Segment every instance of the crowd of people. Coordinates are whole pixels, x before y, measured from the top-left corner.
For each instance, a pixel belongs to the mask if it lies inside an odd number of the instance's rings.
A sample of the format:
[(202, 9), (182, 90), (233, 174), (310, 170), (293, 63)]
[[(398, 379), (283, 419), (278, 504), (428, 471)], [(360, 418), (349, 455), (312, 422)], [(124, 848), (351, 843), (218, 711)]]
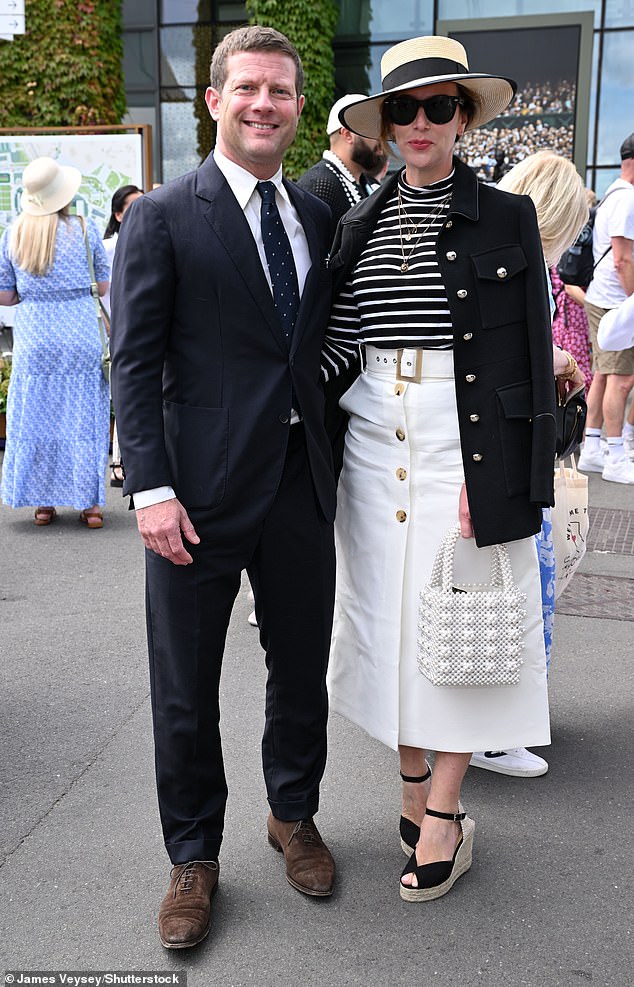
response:
[[(131, 497), (146, 555), (146, 604), (156, 776), (162, 831), (172, 870), (157, 918), (164, 948), (189, 949), (207, 937), (218, 883), (227, 791), (220, 730), (220, 677), (231, 610), (246, 570), (267, 668), (262, 764), (269, 810), (265, 835), (282, 858), (287, 883), (307, 896), (327, 898), (336, 884), (336, 862), (315, 824), (326, 757), (328, 704), (395, 752), (402, 781), (400, 821), (393, 834), (408, 858), (394, 886), (408, 903), (442, 898), (471, 867), (476, 823), (462, 804), (462, 782), (470, 763), (509, 774), (542, 775), (549, 765), (527, 748), (550, 744), (547, 676), (554, 598), (548, 547), (555, 455), (555, 382), (573, 386), (590, 380), (588, 336), (580, 321), (573, 327), (566, 299), (591, 315), (594, 403), (585, 456), (597, 459), (605, 479), (634, 484), (622, 428), (626, 401), (634, 381), (633, 353), (606, 356), (597, 338), (625, 340), (634, 286), (634, 134), (621, 146), (622, 174), (595, 223), (595, 258), (605, 275), (577, 294), (557, 281), (557, 262), (588, 218), (588, 198), (568, 152), (569, 129), (543, 126), (539, 114), (569, 112), (575, 91), (545, 83), (516, 94), (513, 79), (470, 72), (464, 46), (447, 37), (412, 38), (387, 49), (381, 61), (382, 91), (337, 100), (327, 124), (328, 150), (298, 184), (285, 180), (282, 159), (294, 140), (304, 104), (302, 61), (289, 39), (272, 28), (250, 26), (228, 33), (214, 51), (205, 103), (216, 125), (216, 146), (196, 171), (148, 193), (130, 185), (116, 192), (106, 239), (112, 270), (98, 229), (68, 211), (82, 178), (76, 170), (42, 157), (25, 168), (21, 215), (0, 240), (0, 304), (18, 305), (1, 497), (12, 507), (35, 507), (34, 524), (49, 526), (61, 505), (72, 505), (89, 529), (102, 526), (110, 408), (95, 306), (111, 284), (112, 393), (120, 444), (111, 478)], [(450, 534), (458, 543), (450, 594), (477, 593), (490, 576), (493, 550), (502, 543), (522, 608), (521, 626), (503, 647), (495, 646), (499, 613), (482, 633), (467, 622), (457, 645), (445, 620), (434, 659), (445, 671), (460, 662), (461, 685), (439, 685), (421, 658), (421, 590), (433, 580), (441, 547)], [(485, 129), (508, 113), (532, 118), (520, 127)], [(403, 166), (383, 180), (390, 144), (397, 147)], [(503, 678), (521, 634), (521, 659), (511, 682)], [(598, 448), (604, 417), (608, 428), (608, 456)], [(490, 675), (485, 685), (472, 674), (476, 665)]]

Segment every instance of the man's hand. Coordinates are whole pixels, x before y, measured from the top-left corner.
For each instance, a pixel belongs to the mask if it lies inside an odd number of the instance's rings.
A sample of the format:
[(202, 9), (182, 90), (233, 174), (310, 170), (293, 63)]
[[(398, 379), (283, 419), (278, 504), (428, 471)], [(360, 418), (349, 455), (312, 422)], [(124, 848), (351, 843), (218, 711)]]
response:
[(137, 525), (146, 547), (177, 565), (187, 565), (193, 561), (192, 556), (187, 551), (183, 543), (183, 537), (192, 544), (198, 544), (200, 540), (184, 508), (176, 498), (136, 510)]
[(461, 536), (464, 538), (472, 538), (474, 534), (469, 509), (466, 486), (463, 482), (459, 497), (459, 517)]

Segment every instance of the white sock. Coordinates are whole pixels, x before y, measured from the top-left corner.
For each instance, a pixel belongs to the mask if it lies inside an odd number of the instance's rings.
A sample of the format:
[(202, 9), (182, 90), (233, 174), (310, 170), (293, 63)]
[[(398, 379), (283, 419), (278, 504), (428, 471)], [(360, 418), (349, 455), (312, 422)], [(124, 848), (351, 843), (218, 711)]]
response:
[(622, 435), (617, 437), (608, 437), (607, 441), (608, 443), (608, 454), (611, 460), (616, 461), (627, 457), (625, 452)]
[(587, 428), (585, 437), (584, 450), (588, 453), (594, 452), (597, 453), (600, 451), (601, 428)]

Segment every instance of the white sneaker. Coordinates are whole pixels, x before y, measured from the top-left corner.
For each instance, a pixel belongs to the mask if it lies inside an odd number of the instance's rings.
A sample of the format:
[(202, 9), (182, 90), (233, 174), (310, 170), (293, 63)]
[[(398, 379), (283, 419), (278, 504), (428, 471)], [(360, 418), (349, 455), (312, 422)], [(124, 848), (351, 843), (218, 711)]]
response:
[(546, 774), (548, 770), (548, 764), (546, 760), (523, 748), (504, 751), (473, 752), (470, 763), (471, 765), (507, 775), (519, 777), (536, 777)]
[(249, 613), (247, 620), (249, 625), (254, 627), (258, 627), (258, 624), (255, 611), (254, 609), (253, 611)]
[(628, 436), (624, 438), (624, 447), (630, 459), (634, 460), (634, 436)]
[(584, 444), (576, 466), (580, 471), (585, 473), (592, 472), (598, 472), (602, 474), (606, 459), (606, 455), (602, 448), (596, 451), (587, 450)]
[(629, 458), (625, 457), (615, 460), (611, 456), (607, 456), (602, 472), (602, 476), (604, 480), (620, 483), (629, 484), (634, 484), (634, 463)]

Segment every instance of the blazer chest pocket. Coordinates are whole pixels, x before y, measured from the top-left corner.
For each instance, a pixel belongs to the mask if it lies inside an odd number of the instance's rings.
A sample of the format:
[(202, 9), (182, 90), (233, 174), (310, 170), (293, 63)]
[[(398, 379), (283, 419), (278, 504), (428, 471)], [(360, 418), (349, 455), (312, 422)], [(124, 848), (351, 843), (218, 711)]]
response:
[(195, 407), (164, 401), (164, 417), (165, 443), (175, 491), (180, 501), (189, 509), (212, 509), (220, 504), (224, 496), (227, 478), (229, 421), (227, 409)]
[(507, 494), (512, 497), (528, 492), (530, 485), (531, 453), (532, 447), (532, 390), (530, 381), (526, 380), (496, 389), (498, 420), (502, 460)]
[(524, 321), (526, 317), (525, 304), (525, 287), (522, 273), (527, 267), (526, 257), (521, 247), (517, 244), (511, 244), (471, 256), (471, 260), (475, 270), (477, 281), (477, 292), (482, 328), (489, 329)]

